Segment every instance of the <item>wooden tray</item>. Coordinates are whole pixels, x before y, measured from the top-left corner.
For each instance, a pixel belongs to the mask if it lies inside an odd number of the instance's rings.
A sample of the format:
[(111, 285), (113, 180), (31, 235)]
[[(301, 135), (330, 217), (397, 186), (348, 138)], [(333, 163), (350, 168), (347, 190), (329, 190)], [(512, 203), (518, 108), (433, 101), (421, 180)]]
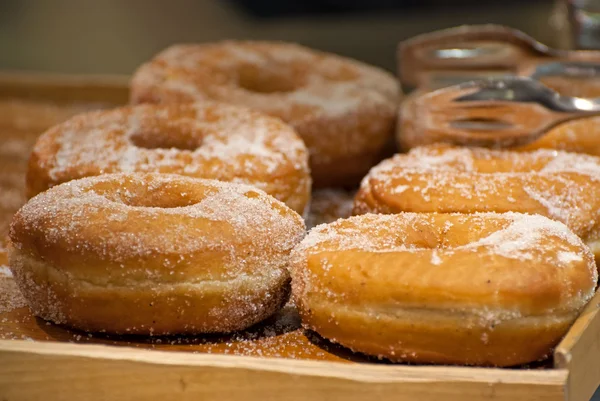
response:
[[(293, 306), (288, 306), (272, 319), (246, 332), (225, 336), (181, 337), (114, 337), (94, 335), (68, 330), (32, 317), (6, 268), (5, 249), (0, 241), (0, 400), (192, 400), (325, 400), (344, 399), (349, 401), (366, 399), (387, 400), (554, 400), (587, 401), (600, 383), (600, 314), (600, 295), (596, 295), (558, 347), (549, 361), (525, 367), (502, 369), (437, 366), (392, 365), (354, 354), (299, 328), (299, 320)], [(10, 217), (24, 201), (22, 190), (28, 153), (38, 134), (51, 125), (79, 111), (124, 103), (127, 99), (126, 77), (46, 77), (0, 73), (0, 238), (5, 238)], [(312, 225), (348, 212), (347, 203), (352, 194), (325, 190), (314, 194), (316, 208), (310, 218)]]

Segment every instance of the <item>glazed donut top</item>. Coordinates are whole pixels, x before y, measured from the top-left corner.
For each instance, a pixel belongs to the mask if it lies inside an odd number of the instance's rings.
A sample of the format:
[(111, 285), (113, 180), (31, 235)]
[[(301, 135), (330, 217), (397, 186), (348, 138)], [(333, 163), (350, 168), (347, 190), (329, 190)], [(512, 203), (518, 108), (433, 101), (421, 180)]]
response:
[(136, 174), (110, 174), (70, 181), (52, 188), (34, 197), (19, 210), (13, 219), (10, 235), (13, 246), (42, 259), (60, 269), (81, 279), (95, 285), (133, 283), (149, 288), (158, 283), (191, 283), (209, 280), (222, 281), (232, 279), (240, 275), (285, 268), (289, 253), (305, 234), (305, 226), (300, 216), (280, 202), (260, 190), (246, 185), (191, 178), (179, 175), (134, 173)]
[(412, 149), (408, 154), (399, 154), (375, 166), (363, 180), (355, 202), (355, 213), (373, 212), (392, 213), (399, 211), (457, 213), (467, 213), (493, 211), (498, 212), (516, 211), (541, 214), (563, 222), (578, 235), (585, 237), (596, 227), (600, 209), (600, 159), (592, 156), (549, 150), (538, 150), (530, 153), (433, 145)]
[[(143, 105), (81, 114), (46, 131), (39, 139), (34, 148), (28, 173), (29, 195), (32, 196), (54, 185), (73, 179), (106, 173), (127, 172), (153, 172), (170, 173), (251, 184), (285, 202), (294, 195), (303, 194), (308, 197), (310, 186), (307, 150), (293, 129), (279, 120), (244, 108), (211, 102), (164, 105)], [(301, 212), (306, 200), (289, 206)]]
[[(338, 302), (341, 308), (348, 304), (360, 304), (366, 307), (375, 306), (380, 310), (400, 305), (419, 307), (438, 305), (442, 308), (484, 308), (481, 312), (491, 316), (523, 314), (559, 313), (583, 306), (593, 296), (597, 275), (593, 256), (586, 245), (563, 224), (542, 216), (513, 213), (439, 214), (434, 213), (402, 213), (391, 215), (366, 214), (315, 227), (293, 251), (292, 266), (294, 294), (304, 296), (309, 292)], [(357, 283), (362, 283), (359, 290), (349, 292), (346, 288), (355, 288)], [(496, 305), (497, 310), (485, 306)]]
[(132, 101), (136, 103), (151, 102), (191, 101), (201, 99), (212, 99), (247, 106), (281, 118), (293, 125), (313, 116), (350, 117), (359, 110), (366, 108), (395, 109), (398, 97), (398, 84), (392, 75), (379, 69), (354, 60), (314, 50), (292, 43), (256, 41), (224, 41), (207, 44), (174, 45), (160, 53), (148, 63), (141, 66), (134, 75), (132, 82)]

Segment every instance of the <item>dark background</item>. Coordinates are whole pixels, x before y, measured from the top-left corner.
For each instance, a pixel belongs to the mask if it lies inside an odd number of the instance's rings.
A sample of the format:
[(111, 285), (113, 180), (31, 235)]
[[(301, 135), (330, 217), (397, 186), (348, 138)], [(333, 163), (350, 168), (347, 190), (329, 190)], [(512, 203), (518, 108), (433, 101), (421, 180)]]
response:
[(83, 0), (0, 0), (0, 70), (35, 70), (74, 73), (131, 73), (135, 67), (161, 49), (175, 42), (210, 41), (227, 38), (273, 39), (292, 41), (357, 58), (393, 70), (395, 65), (394, 52), (398, 41), (416, 34), (467, 23), (499, 23), (513, 26), (529, 33), (547, 44), (555, 44), (557, 31), (548, 25), (554, 2), (539, 0), (334, 0)]

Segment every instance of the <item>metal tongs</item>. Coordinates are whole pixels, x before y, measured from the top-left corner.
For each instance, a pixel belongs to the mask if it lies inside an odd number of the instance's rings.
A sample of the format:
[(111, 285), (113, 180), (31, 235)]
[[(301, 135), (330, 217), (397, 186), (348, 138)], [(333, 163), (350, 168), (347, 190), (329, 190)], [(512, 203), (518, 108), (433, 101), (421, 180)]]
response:
[(600, 51), (565, 50), (548, 47), (522, 32), (508, 27), (496, 25), (471, 25), (447, 29), (413, 37), (400, 43), (398, 49), (398, 72), (403, 90), (407, 93), (417, 89), (430, 90), (482, 78), (497, 78), (509, 75), (532, 76), (532, 72), (542, 64), (558, 62), (591, 62), (600, 63)]
[(600, 64), (565, 62), (557, 62), (538, 66), (530, 77), (506, 77), (472, 81), (436, 90), (420, 96), (415, 100), (414, 112), (411, 116), (411, 128), (424, 140), (431, 137), (432, 141), (449, 142), (462, 145), (494, 147), (510, 147), (524, 145), (534, 141), (559, 124), (571, 120), (592, 115), (600, 114), (600, 98), (588, 98), (564, 96), (535, 79), (542, 75), (567, 75), (580, 77), (591, 76), (600, 76)]

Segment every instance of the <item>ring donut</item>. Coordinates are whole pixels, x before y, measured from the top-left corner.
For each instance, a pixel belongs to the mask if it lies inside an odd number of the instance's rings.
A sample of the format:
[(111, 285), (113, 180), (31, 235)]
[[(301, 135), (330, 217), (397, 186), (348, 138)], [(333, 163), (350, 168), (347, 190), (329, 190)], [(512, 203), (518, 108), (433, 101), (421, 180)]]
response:
[(371, 166), (380, 160), (385, 147), (393, 137), (399, 93), (398, 84), (392, 75), (379, 69), (354, 60), (314, 50), (291, 43), (252, 41), (225, 41), (210, 44), (176, 45), (164, 50), (138, 69), (131, 82), (131, 99), (133, 103), (152, 102), (178, 102), (211, 99), (245, 106), (280, 118), (294, 127), (305, 142), (310, 152), (310, 166), (316, 186), (338, 186), (358, 183)]
[[(518, 146), (510, 149), (516, 151), (530, 151), (540, 149), (553, 149), (571, 152), (589, 154), (595, 156), (600, 156), (600, 116), (584, 117), (562, 123), (550, 129), (543, 135), (529, 144)], [(400, 107), (396, 135), (397, 146), (402, 150), (407, 151), (415, 147), (430, 145), (446, 141), (447, 136), (437, 135), (426, 135), (414, 124), (417, 122), (418, 100), (424, 93), (423, 91), (416, 91), (405, 97)], [(595, 94), (600, 97), (600, 90)]]
[(304, 237), (305, 227), (300, 216), (280, 202), (256, 188), (245, 185), (191, 178), (177, 175), (136, 173), (132, 174), (110, 174), (71, 181), (57, 186), (33, 198), (19, 210), (13, 219), (10, 232), (9, 264), (18, 285), (35, 315), (50, 321), (87, 331), (123, 334), (161, 335), (183, 333), (228, 332), (244, 329), (270, 316), (287, 301), (289, 290), (288, 262), (291, 249)]
[(303, 212), (310, 198), (311, 183), (307, 150), (292, 128), (278, 120), (244, 108), (210, 102), (193, 104), (143, 105), (82, 114), (52, 128), (41, 135), (33, 149), (27, 174), (27, 194), (31, 197), (55, 185), (74, 179), (108, 173), (129, 172), (152, 172), (169, 173), (250, 184), (277, 198), (299, 213)]
[(593, 256), (583, 242), (563, 224), (538, 215), (485, 213), (479, 214), (404, 213), (395, 215), (361, 215), (318, 226), (293, 250), (291, 267), (293, 295), (305, 327), (355, 351), (395, 361), (501, 366), (511, 366), (539, 360), (549, 354), (593, 295), (597, 280), (597, 272)]
[(439, 212), (444, 213), (507, 212), (511, 211), (543, 215), (562, 222), (589, 245), (599, 261), (600, 259), (600, 158), (551, 150), (539, 150), (532, 152), (518, 152), (433, 145), (412, 149), (408, 154), (399, 154), (380, 163), (364, 178), (355, 200), (353, 213)]

